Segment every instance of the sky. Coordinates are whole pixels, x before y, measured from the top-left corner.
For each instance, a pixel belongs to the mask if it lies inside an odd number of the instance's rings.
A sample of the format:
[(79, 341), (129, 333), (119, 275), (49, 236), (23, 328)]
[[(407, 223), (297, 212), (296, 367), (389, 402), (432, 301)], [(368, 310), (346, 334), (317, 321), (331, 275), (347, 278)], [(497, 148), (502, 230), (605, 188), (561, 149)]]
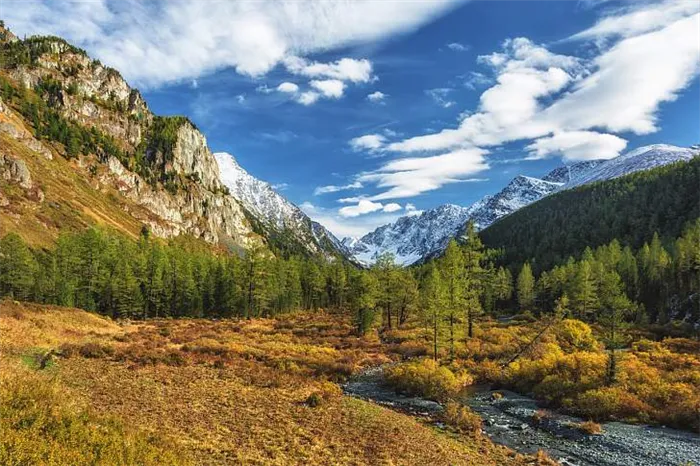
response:
[(650, 1), (585, 1), (329, 0), (325, 1), (109, 0), (62, 1), (6, 0), (0, 15), (17, 35), (59, 34), (120, 71), (130, 84), (140, 89), (154, 113), (188, 115), (204, 133), (213, 151), (231, 154), (249, 173), (268, 182), (339, 237), (360, 236), (383, 224), (447, 203), (468, 206), (488, 194), (496, 193), (515, 175), (542, 176), (555, 167), (580, 160), (609, 158), (646, 144), (663, 143), (686, 146), (700, 142), (700, 3), (696, 0)]

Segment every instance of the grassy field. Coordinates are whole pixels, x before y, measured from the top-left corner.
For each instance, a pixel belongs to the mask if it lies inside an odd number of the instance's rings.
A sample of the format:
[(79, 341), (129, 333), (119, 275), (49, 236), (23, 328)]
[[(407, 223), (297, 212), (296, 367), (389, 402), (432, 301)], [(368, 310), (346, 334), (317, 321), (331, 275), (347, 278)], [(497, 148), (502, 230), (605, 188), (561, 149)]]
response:
[(83, 311), (2, 301), (0, 305), (0, 362), (3, 368), (0, 387), (4, 410), (0, 438), (0, 463), (10, 465), (149, 464), (216, 465), (504, 465), (552, 464), (545, 458), (524, 457), (492, 443), (483, 436), (438, 428), (429, 420), (422, 421), (367, 402), (343, 396), (336, 382), (365, 366), (387, 362), (415, 350), (415, 344), (383, 344), (374, 336), (360, 339), (353, 336), (351, 323), (342, 315), (321, 313), (297, 313), (274, 320), (228, 321), (170, 320), (119, 324)]

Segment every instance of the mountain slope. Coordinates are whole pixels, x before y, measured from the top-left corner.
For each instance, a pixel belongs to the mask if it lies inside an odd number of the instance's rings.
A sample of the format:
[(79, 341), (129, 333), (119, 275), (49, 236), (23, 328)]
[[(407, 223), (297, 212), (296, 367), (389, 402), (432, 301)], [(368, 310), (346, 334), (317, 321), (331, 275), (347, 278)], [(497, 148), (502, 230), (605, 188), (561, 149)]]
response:
[(454, 217), (441, 219), (448, 224), (463, 218), (463, 212), (470, 212), (459, 229), (445, 228), (439, 223), (434, 224), (426, 223), (413, 227), (417, 229), (424, 229), (417, 237), (434, 238), (424, 245), (414, 244), (401, 236), (403, 231), (407, 231), (406, 224), (414, 224), (417, 220), (410, 217), (403, 217), (391, 225), (385, 225), (358, 240), (354, 240), (350, 249), (355, 258), (364, 263), (369, 263), (383, 252), (391, 252), (401, 256), (399, 262), (406, 265), (434, 255), (442, 250), (450, 238), (463, 234), (466, 222), (472, 220), (478, 229), (485, 229), (495, 222), (551, 194), (593, 182), (606, 180), (692, 158), (697, 151), (692, 148), (683, 148), (662, 144), (657, 144), (636, 149), (613, 159), (582, 161), (556, 168), (541, 179), (520, 175), (515, 178), (498, 193), (485, 197), (468, 208), (446, 210), (445, 214), (453, 213)]
[(483, 241), (489, 247), (505, 249), (505, 263), (515, 265), (536, 257), (535, 267), (539, 270), (544, 270), (564, 260), (570, 255), (579, 254), (586, 246), (595, 247), (607, 243), (616, 238), (624, 245), (637, 248), (651, 239), (654, 233), (659, 233), (662, 238), (674, 238), (679, 236), (685, 224), (700, 217), (700, 156), (690, 159), (608, 180), (580, 186), (553, 194), (498, 221), (480, 233)]
[(256, 179), (239, 167), (237, 180), (222, 185), (219, 166), (203, 135), (193, 123), (184, 117), (160, 117), (152, 113), (138, 91), (130, 87), (117, 71), (89, 58), (85, 52), (56, 37), (36, 37), (20, 40), (8, 30), (0, 27), (0, 134), (4, 151), (0, 159), (0, 219), (6, 231), (16, 231), (32, 243), (49, 244), (64, 229), (74, 230), (97, 224), (107, 225), (136, 237), (145, 225), (154, 235), (165, 238), (186, 235), (233, 249), (247, 248), (265, 242), (275, 250), (328, 255), (342, 254), (338, 240), (323, 228), (314, 225), (298, 208), (276, 193), (268, 184)]
[[(289, 250), (293, 249), (291, 244), (284, 244), (292, 240), (298, 248), (312, 254), (343, 255), (348, 254), (338, 239), (321, 225), (313, 221), (295, 205), (274, 190), (270, 184), (258, 179), (251, 175), (237, 163), (233, 156), (226, 153), (216, 153), (215, 156), (221, 172), (221, 181), (229, 188), (231, 195), (241, 203), (248, 213), (252, 214), (260, 227), (261, 233), (273, 242), (272, 246), (281, 250)], [(285, 241), (276, 241), (277, 238), (285, 238)]]
[(448, 204), (424, 212), (419, 215), (401, 217), (396, 222), (380, 227), (359, 239), (345, 238), (343, 242), (355, 259), (365, 265), (371, 265), (383, 253), (392, 253), (397, 263), (403, 265), (409, 265), (428, 255), (434, 251), (445, 247), (450, 238), (456, 235), (458, 231), (471, 215), (473, 209)]

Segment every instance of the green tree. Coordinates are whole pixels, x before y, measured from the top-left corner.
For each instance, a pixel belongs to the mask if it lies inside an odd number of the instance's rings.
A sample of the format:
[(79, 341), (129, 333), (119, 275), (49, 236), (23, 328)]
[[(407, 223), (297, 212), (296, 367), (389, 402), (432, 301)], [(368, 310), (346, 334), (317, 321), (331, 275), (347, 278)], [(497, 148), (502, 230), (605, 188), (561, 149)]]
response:
[(428, 325), (432, 328), (433, 354), (433, 358), (437, 361), (439, 353), (439, 343), (444, 315), (445, 304), (446, 298), (445, 287), (437, 267), (432, 262), (429, 266), (422, 282), (421, 293), (422, 306), (424, 310)]
[(362, 336), (366, 334), (370, 329), (374, 320), (374, 311), (379, 285), (377, 282), (376, 277), (372, 274), (356, 271), (351, 274), (349, 283), (350, 287), (349, 298), (350, 306), (355, 315), (355, 321), (358, 335)]
[(11, 233), (0, 239), (0, 294), (9, 296), (16, 299), (22, 300), (26, 300), (30, 299), (34, 283), (35, 274), (37, 269), (37, 263), (32, 253), (19, 235)]
[(446, 298), (446, 309), (449, 328), (449, 343), (450, 359), (454, 359), (455, 353), (455, 327), (457, 314), (464, 308), (465, 302), (464, 295), (466, 291), (466, 270), (464, 257), (461, 250), (454, 239), (451, 239), (448, 244), (442, 257), (440, 263), (440, 267), (445, 286)]
[(517, 280), (517, 291), (518, 303), (521, 311), (527, 311), (532, 309), (535, 299), (535, 281), (530, 264), (526, 262), (522, 267)]

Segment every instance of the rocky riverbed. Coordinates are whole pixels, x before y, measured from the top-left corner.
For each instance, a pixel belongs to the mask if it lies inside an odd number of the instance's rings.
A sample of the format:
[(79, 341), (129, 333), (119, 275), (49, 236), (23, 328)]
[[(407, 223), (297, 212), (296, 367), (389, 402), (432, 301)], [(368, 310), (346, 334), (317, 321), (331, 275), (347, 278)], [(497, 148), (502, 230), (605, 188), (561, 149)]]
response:
[[(542, 449), (566, 466), (700, 466), (700, 436), (689, 432), (659, 427), (612, 422), (603, 424), (601, 434), (586, 435), (575, 426), (583, 419), (542, 410), (534, 400), (508, 391), (498, 391), (499, 396), (484, 388), (464, 397), (462, 401), (480, 415), (484, 421), (483, 430), (493, 441), (523, 453), (532, 453)], [(383, 384), (383, 369), (375, 366), (354, 377), (342, 387), (346, 394), (368, 400), (403, 411), (415, 416), (429, 417), (443, 409), (440, 404), (430, 400), (399, 395)]]

